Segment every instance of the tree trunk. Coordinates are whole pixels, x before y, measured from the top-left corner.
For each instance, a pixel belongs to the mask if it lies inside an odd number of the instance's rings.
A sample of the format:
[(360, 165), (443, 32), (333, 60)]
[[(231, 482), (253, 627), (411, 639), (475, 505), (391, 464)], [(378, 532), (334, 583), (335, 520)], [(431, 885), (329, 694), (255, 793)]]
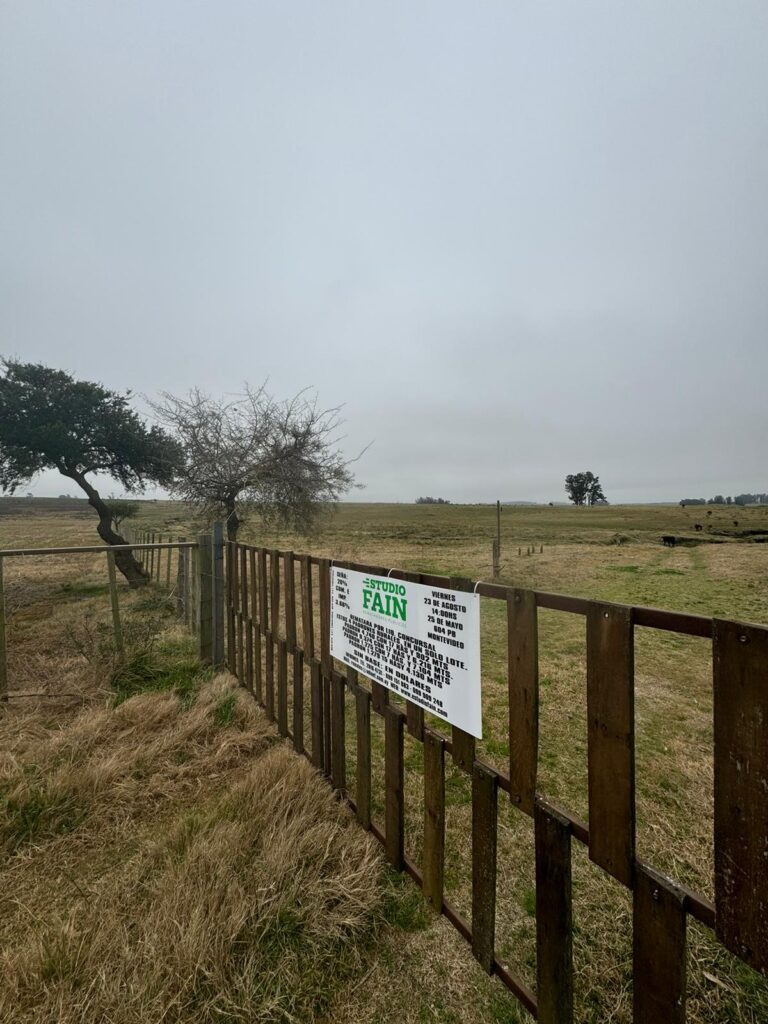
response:
[(226, 519), (227, 537), (229, 541), (236, 541), (238, 531), (240, 524), (240, 520), (237, 514), (234, 503), (226, 505), (227, 516)]
[[(125, 539), (112, 528), (112, 517), (108, 506), (82, 473), (74, 471), (65, 474), (75, 481), (84, 491), (87, 495), (89, 504), (93, 507), (99, 517), (97, 531), (102, 540), (109, 545), (120, 545), (126, 543)], [(132, 552), (119, 550), (114, 553), (116, 566), (126, 579), (132, 589), (149, 584), (149, 575), (135, 558)]]

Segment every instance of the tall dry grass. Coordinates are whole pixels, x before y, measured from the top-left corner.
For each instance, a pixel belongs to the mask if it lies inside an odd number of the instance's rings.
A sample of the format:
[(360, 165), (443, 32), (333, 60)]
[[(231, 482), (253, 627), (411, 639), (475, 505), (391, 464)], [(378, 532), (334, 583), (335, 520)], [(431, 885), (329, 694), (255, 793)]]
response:
[(191, 708), (173, 693), (138, 695), (115, 708), (87, 709), (67, 726), (2, 759), (3, 806), (0, 821), (4, 850), (0, 881), (6, 911), (0, 933), (0, 1022), (191, 1022), (309, 1020), (326, 1009), (338, 987), (359, 964), (381, 908), (380, 861), (371, 839), (362, 833), (307, 762), (273, 740), (272, 731), (252, 702), (222, 677), (203, 686)]

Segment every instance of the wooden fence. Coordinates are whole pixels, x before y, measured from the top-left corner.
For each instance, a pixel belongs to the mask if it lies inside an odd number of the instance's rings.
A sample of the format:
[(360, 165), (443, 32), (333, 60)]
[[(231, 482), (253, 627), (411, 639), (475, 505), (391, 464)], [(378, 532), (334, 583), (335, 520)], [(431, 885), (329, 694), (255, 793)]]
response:
[[(573, 1019), (571, 842), (584, 843), (593, 862), (633, 893), (633, 999), (636, 1024), (685, 1021), (687, 917), (691, 916), (714, 930), (722, 945), (759, 971), (768, 969), (768, 628), (648, 608), (632, 607), (466, 580), (346, 562), (333, 563), (341, 567), (442, 588), (476, 590), (482, 597), (505, 602), (507, 612), (509, 768), (502, 772), (476, 756), (474, 738), (454, 727), (449, 736), (426, 724), (423, 710), (413, 704), (395, 705), (382, 685), (363, 686), (356, 670), (333, 662), (330, 652), (331, 560), (227, 541), (225, 599), (227, 665), (301, 754), (305, 753), (352, 807), (360, 823), (382, 843), (390, 864), (414, 878), (432, 907), (443, 913), (470, 945), (483, 969), (498, 976), (533, 1016), (546, 1024), (563, 1024)], [(634, 633), (640, 627), (711, 639), (713, 646), (715, 904), (636, 857), (635, 847)], [(537, 792), (539, 705), (537, 608), (586, 617), (589, 825)], [(519, 811), (533, 818), (535, 839), (537, 983), (535, 993), (498, 958), (495, 937), (497, 816), (500, 789)], [(472, 872), (471, 923), (445, 897), (443, 881), (445, 851), (445, 756), (472, 778)], [(404, 852), (404, 731), (423, 744), (424, 833), (421, 870)], [(371, 712), (384, 718), (384, 828), (371, 819)], [(354, 750), (347, 752), (346, 695), (351, 695), (356, 723)], [(346, 792), (347, 755), (356, 758), (355, 793)], [(310, 736), (304, 736), (305, 667), (309, 677)]]
[[(130, 544), (154, 579), (176, 593), (178, 612), (199, 635), (200, 659), (215, 666), (227, 665), (298, 751), (305, 754), (349, 803), (361, 824), (383, 844), (389, 862), (415, 879), (434, 909), (443, 913), (470, 945), (483, 969), (498, 976), (535, 1018), (547, 1024), (567, 1024), (573, 1017), (571, 841), (586, 845), (591, 860), (633, 894), (633, 999), (636, 1024), (685, 1021), (686, 923), (689, 915), (710, 928), (725, 947), (755, 969), (768, 970), (768, 627), (605, 602), (340, 561), (341, 567), (442, 588), (477, 591), (482, 597), (505, 602), (507, 623), (509, 771), (502, 771), (477, 757), (474, 738), (454, 727), (448, 736), (425, 722), (424, 712), (414, 704), (396, 705), (382, 685), (363, 686), (356, 670), (335, 664), (330, 654), (331, 560), (224, 541), (221, 523), (213, 531), (191, 542), (141, 535)], [(640, 627), (711, 639), (713, 647), (715, 904), (636, 857), (635, 848), (634, 634)], [(539, 703), (537, 608), (586, 617), (589, 824), (545, 799), (537, 790)], [(495, 937), (498, 790), (534, 822), (537, 978), (535, 993), (498, 958)], [(472, 873), (471, 922), (446, 899), (444, 889), (446, 755), (472, 779)], [(421, 870), (405, 852), (404, 731), (423, 744), (424, 837)], [(384, 829), (372, 818), (371, 713), (384, 719)], [(2, 563), (7, 556), (94, 551), (110, 555), (108, 547), (0, 551), (0, 697), (5, 683), (5, 634), (2, 610)], [(347, 694), (355, 710), (355, 750), (346, 751)], [(347, 754), (355, 758), (355, 792), (347, 792)], [(305, 697), (309, 707), (309, 736), (304, 734)], [(177, 549), (174, 584), (169, 552)]]

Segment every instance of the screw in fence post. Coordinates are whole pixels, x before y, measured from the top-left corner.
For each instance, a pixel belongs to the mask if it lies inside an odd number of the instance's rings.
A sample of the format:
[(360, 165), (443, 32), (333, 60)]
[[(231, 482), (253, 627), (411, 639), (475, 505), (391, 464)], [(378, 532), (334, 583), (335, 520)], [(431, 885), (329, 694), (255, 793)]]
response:
[(3, 581), (3, 560), (0, 555), (0, 701), (7, 702), (8, 698), (7, 652), (6, 643), (6, 628), (5, 603)]
[(120, 617), (114, 552), (110, 550), (107, 553), (107, 560), (112, 616), (116, 650), (120, 659), (124, 657), (124, 646), (121, 622)]
[(224, 651), (224, 525), (220, 520), (213, 523), (212, 557), (211, 568), (213, 577), (212, 582), (212, 658), (214, 667), (220, 667), (224, 665), (225, 656)]
[[(184, 553), (187, 549), (178, 547), (177, 552), (176, 598), (176, 609), (178, 617), (182, 618), (184, 614), (184, 595), (185, 591), (184, 568)], [(182, 543), (186, 542), (186, 537), (179, 537), (178, 541)]]
[(203, 534), (198, 536), (198, 574), (199, 620), (200, 624), (199, 641), (200, 660), (205, 664), (212, 664), (213, 660), (213, 577), (212, 573), (213, 565), (213, 549), (212, 538), (210, 534)]

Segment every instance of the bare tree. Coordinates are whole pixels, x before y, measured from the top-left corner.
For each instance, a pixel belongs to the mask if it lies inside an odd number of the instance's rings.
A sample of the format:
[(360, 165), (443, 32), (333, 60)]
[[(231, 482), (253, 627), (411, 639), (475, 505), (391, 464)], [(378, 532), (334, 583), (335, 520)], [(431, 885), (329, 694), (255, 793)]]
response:
[(277, 523), (305, 532), (312, 528), (320, 514), (355, 484), (350, 464), (339, 450), (340, 407), (323, 409), (307, 391), (299, 392), (294, 398), (280, 403), (270, 396), (263, 385), (255, 390), (246, 384), (244, 394), (218, 400), (195, 388), (182, 398), (163, 392), (162, 401), (153, 406), (156, 414), (175, 437), (184, 451), (184, 462), (171, 487), (174, 493), (193, 504), (204, 516), (225, 516), (229, 539), (236, 539), (239, 527), (255, 510), (267, 523)]

